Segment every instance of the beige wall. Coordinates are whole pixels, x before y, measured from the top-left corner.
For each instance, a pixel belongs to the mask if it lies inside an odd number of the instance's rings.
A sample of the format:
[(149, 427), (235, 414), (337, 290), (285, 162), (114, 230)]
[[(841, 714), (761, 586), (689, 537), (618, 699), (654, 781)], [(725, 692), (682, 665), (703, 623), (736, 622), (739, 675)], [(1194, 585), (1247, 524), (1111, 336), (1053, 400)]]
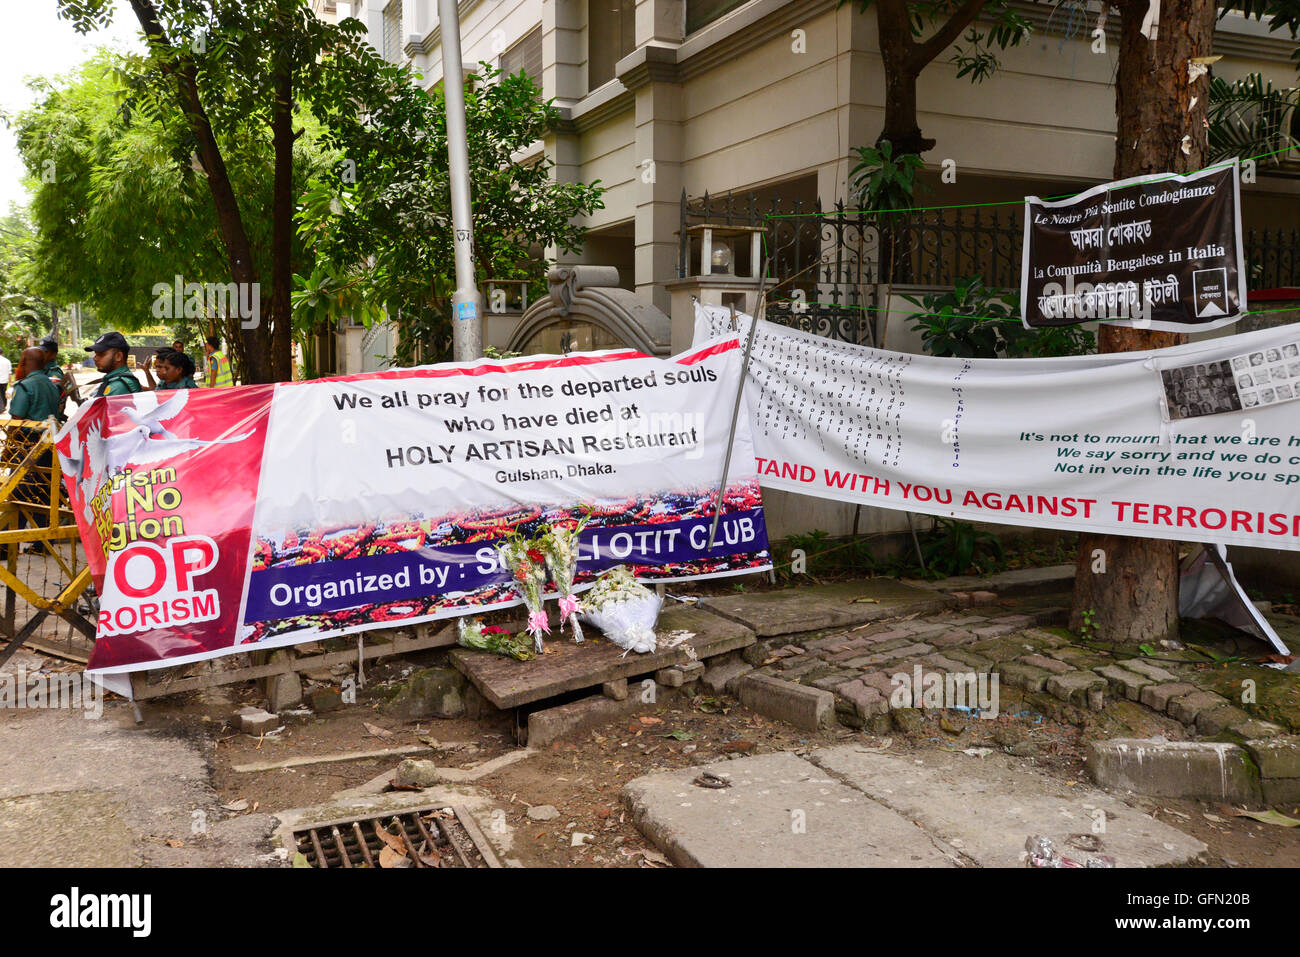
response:
[[(538, 25), (544, 25), (545, 94), (577, 107), (576, 163), (551, 139), (547, 149), (574, 177), (606, 186), (605, 208), (588, 219), (594, 229), (631, 219), (635, 211), (637, 179), (643, 159), (680, 163), (682, 183), (689, 195), (755, 187), (817, 171), (823, 200), (844, 196), (849, 149), (873, 140), (882, 121), (884, 88), (874, 17), (805, 0), (754, 0), (685, 39), (681, 50), (680, 135), (655, 141), (680, 144), (678, 156), (638, 157), (633, 98), (624, 94), (620, 109), (587, 129), (581, 118), (585, 102), (586, 2), (579, 0), (480, 0), (462, 5), (463, 60), (496, 62), (500, 53)], [(980, 175), (1058, 183), (1094, 182), (1108, 178), (1113, 164), (1114, 88), (1118, 43), (1113, 37), (1105, 54), (1093, 54), (1088, 36), (1063, 41), (1057, 28), (1001, 55), (1003, 67), (982, 85), (958, 79), (943, 55), (922, 74), (918, 92), (922, 130), (939, 144), (925, 159), (932, 170), (949, 158), (957, 163), (958, 183), (942, 185), (925, 200), (933, 204), (980, 201), (989, 185)], [(1220, 30), (1219, 46), (1254, 44), (1250, 50), (1228, 53), (1214, 70), (1229, 80), (1257, 70), (1281, 86), (1295, 83), (1294, 68), (1281, 53), (1261, 54), (1272, 41), (1265, 27), (1231, 18)], [(731, 43), (725, 33), (761, 35), (756, 13), (790, 13), (792, 28), (804, 31), (805, 52), (796, 52), (788, 29), (701, 69), (712, 44)], [(1300, 183), (1266, 176), (1246, 194), (1247, 222), (1272, 227), (1286, 224), (1292, 210), (1272, 203), (1274, 195), (1300, 196)], [(406, 35), (437, 43), (435, 0), (406, 0)], [(441, 78), (440, 50), (435, 45), (410, 60), (430, 85)], [(384, 0), (365, 0), (374, 31)], [(823, 10), (804, 19), (796, 15), (799, 7)]]
[[(820, 0), (754, 0), (678, 43), (655, 41), (676, 51), (678, 88), (652, 105), (662, 114), (636, 116), (649, 101), (616, 80), (588, 96), (586, 85), (586, 0), (481, 0), (461, 5), (464, 60), (491, 60), (538, 24), (543, 24), (544, 94), (569, 111), (570, 126), (547, 138), (546, 149), (561, 178), (602, 182), (605, 207), (587, 220), (592, 229), (628, 225), (654, 203), (655, 243), (669, 243), (678, 224), (661, 215), (666, 190), (649, 191), (639, 177), (645, 159), (668, 165), (690, 196), (750, 189), (813, 173), (823, 202), (845, 197), (849, 150), (875, 140), (883, 118), (884, 87), (874, 17)], [(1116, 38), (1112, 32), (1106, 54), (1093, 54), (1088, 36), (1062, 41), (1058, 28), (1002, 55), (1003, 69), (981, 85), (958, 79), (944, 54), (924, 72), (918, 89), (921, 128), (939, 143), (925, 158), (932, 172), (947, 158), (957, 162), (957, 183), (943, 184), (931, 173), (925, 205), (1019, 200), (1029, 180), (1043, 196), (1111, 178), (1114, 157)], [(1262, 26), (1230, 20), (1215, 43), (1226, 56), (1214, 69), (1228, 80), (1258, 70), (1280, 87), (1295, 84), (1295, 74), (1286, 50)], [(813, 527), (846, 534), (852, 523), (854, 507), (783, 493), (768, 494), (769, 525), (773, 538)], [(1245, 189), (1247, 227), (1295, 226), (1300, 183), (1265, 176)], [(915, 351), (920, 339), (906, 327), (907, 303), (894, 300), (886, 346)], [(859, 525), (863, 533), (905, 530), (902, 514), (867, 508)], [(434, 0), (405, 0), (417, 10), (413, 32), (426, 39), (437, 18)], [(431, 85), (441, 76), (439, 51), (433, 46), (412, 61)], [(611, 242), (622, 270), (663, 262), (639, 252), (629, 261), (627, 242)], [(673, 15), (672, 0), (639, 0), (638, 21), (645, 14)], [(672, 155), (638, 156), (637, 139), (655, 144)], [(662, 283), (667, 276), (621, 276), (624, 284)], [(1049, 4), (1024, 7), (1041, 28)], [(596, 263), (601, 250), (598, 242), (580, 260)], [(804, 53), (793, 50), (795, 29), (803, 31)], [(672, 24), (657, 23), (657, 35), (671, 35)], [(663, 124), (663, 134), (647, 130), (647, 122)], [(380, 41), (371, 15), (372, 40)]]

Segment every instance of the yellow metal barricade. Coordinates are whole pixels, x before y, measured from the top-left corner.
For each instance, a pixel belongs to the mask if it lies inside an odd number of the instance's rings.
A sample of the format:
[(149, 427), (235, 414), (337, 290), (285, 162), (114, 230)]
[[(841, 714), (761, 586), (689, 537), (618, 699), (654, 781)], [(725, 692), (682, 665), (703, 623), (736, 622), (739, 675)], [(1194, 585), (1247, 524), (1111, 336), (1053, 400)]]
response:
[(58, 427), (54, 419), (43, 422), (0, 417), (0, 581), (6, 594), (0, 621), (0, 664), (8, 658), (27, 640), (40, 641), (40, 650), (47, 650), (58, 641), (40, 633), (51, 614), (69, 623), (80, 636), (67, 635), (68, 657), (85, 659), (94, 638), (95, 628), (77, 607), (92, 580), (80, 541), (79, 532), (64, 489), (59, 461), (53, 442)]

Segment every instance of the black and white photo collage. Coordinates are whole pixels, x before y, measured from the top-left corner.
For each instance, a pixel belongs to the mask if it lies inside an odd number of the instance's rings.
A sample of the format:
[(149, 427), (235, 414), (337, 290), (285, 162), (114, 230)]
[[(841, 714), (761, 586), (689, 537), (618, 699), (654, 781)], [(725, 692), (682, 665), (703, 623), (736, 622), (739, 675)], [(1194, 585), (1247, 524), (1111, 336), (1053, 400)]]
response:
[(1290, 343), (1277, 348), (1271, 348), (1233, 357), (1231, 361), (1237, 388), (1240, 395), (1243, 408), (1269, 405), (1300, 397), (1300, 343)]
[(1232, 357), (1226, 360), (1191, 364), (1161, 371), (1168, 419), (1175, 420), (1255, 408), (1300, 398), (1300, 343), (1290, 343)]

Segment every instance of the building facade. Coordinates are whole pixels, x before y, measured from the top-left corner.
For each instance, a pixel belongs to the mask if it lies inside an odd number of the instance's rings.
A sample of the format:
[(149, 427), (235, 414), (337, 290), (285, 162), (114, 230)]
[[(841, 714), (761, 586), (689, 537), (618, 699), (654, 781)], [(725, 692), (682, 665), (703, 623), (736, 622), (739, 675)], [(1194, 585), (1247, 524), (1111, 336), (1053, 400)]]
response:
[[(574, 262), (617, 267), (620, 284), (672, 316), (672, 349), (689, 343), (690, 317), (672, 295), (682, 278), (702, 273), (696, 246), (683, 250), (683, 197), (741, 195), (756, 209), (807, 210), (849, 200), (850, 150), (875, 141), (883, 122), (884, 82), (874, 15), (828, 0), (461, 0), (462, 72), (469, 76), (483, 61), (511, 72), (526, 70), (561, 111), (558, 126), (521, 158), (544, 152), (562, 179), (602, 183), (604, 207), (589, 218), (587, 245)], [(1036, 29), (1029, 41), (1002, 54), (1002, 69), (980, 85), (961, 79), (943, 54), (920, 76), (920, 128), (939, 145), (925, 155), (923, 205), (1013, 203), (1025, 195), (1067, 193), (1110, 178), (1114, 157), (1114, 81), (1119, 44), (1112, 17), (1105, 52), (1094, 52), (1095, 15), (1082, 4), (1019, 4)], [(436, 0), (356, 0), (349, 10), (366, 24), (373, 44), (390, 60), (410, 64), (431, 87), (443, 76)], [(1294, 86), (1293, 41), (1234, 14), (1219, 23), (1214, 73), (1231, 80), (1255, 71), (1282, 88)], [(1300, 180), (1261, 168), (1256, 184), (1244, 188), (1245, 225), (1258, 231), (1294, 228), (1300, 220)], [(505, 347), (513, 319), (490, 325), (486, 341)], [(733, 243), (737, 274), (753, 268), (744, 238)]]

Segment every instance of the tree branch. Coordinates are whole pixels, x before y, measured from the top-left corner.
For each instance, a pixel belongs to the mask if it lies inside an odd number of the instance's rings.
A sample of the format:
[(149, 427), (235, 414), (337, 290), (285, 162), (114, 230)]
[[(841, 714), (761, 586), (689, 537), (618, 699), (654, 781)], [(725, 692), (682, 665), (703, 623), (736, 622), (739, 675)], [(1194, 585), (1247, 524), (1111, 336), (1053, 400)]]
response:
[(989, 0), (966, 0), (930, 38), (921, 43), (914, 45), (908, 56), (907, 63), (910, 69), (917, 73), (960, 37), (966, 28), (971, 24), (986, 5)]

